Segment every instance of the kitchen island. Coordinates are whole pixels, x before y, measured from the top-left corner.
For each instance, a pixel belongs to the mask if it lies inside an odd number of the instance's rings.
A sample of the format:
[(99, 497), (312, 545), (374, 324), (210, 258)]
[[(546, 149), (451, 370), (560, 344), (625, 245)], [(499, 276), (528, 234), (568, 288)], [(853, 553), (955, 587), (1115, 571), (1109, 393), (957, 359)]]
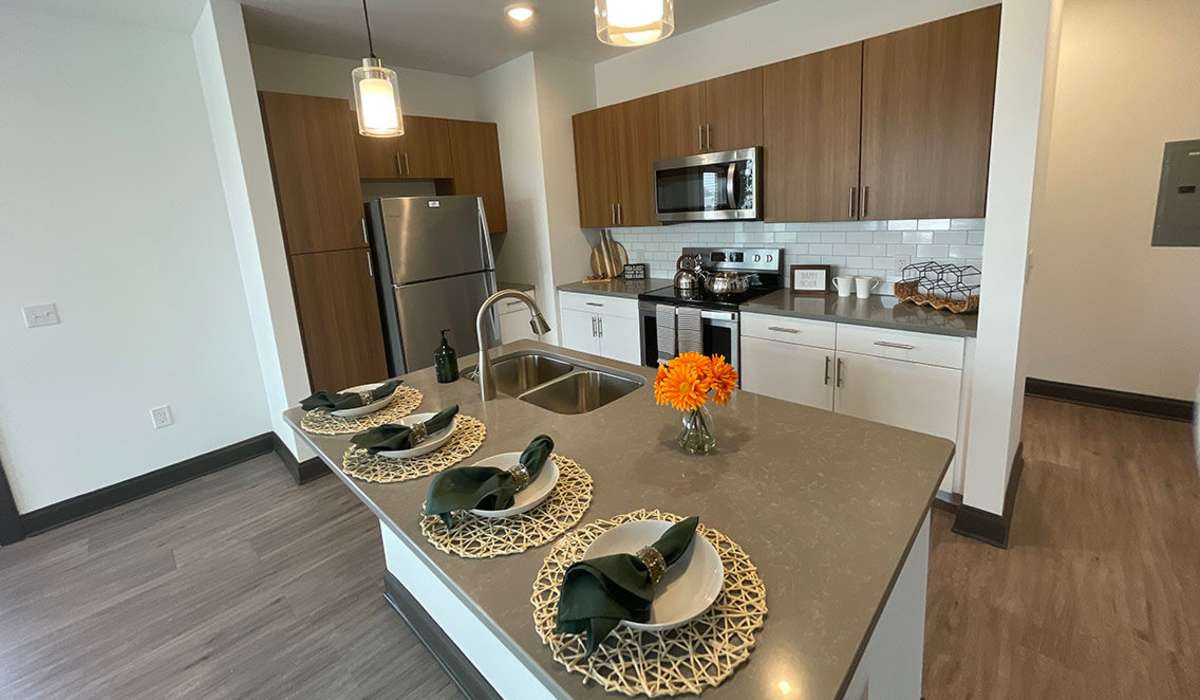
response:
[[(955, 448), (949, 441), (740, 391), (726, 407), (713, 407), (719, 451), (707, 457), (684, 455), (674, 443), (681, 422), (678, 412), (653, 404), (652, 370), (523, 340), (492, 351), (495, 356), (522, 351), (542, 352), (639, 376), (646, 383), (628, 395), (583, 415), (561, 415), (501, 394), (494, 401), (480, 402), (478, 385), (467, 379), (439, 386), (430, 368), (403, 377), (425, 394), (419, 412), (455, 404), (487, 425), (487, 439), (468, 463), (502, 452), (519, 451), (539, 432), (553, 436), (556, 452), (579, 462), (594, 479), (594, 500), (580, 524), (643, 508), (697, 516), (741, 545), (756, 565), (767, 589), (768, 616), (750, 658), (730, 679), (702, 694), (707, 698), (832, 698), (872, 696), (916, 699), (920, 694), (929, 507)], [(436, 550), (420, 532), (420, 510), (430, 478), (395, 484), (373, 484), (352, 479), (338, 468), (350, 436), (325, 437), (296, 431), (379, 518), (388, 571), (388, 597), (470, 696), (602, 698), (613, 696), (560, 666), (539, 639), (532, 620), (531, 582), (552, 544), (496, 559), (465, 559)], [(296, 407), (284, 415), (297, 427), (303, 412)]]

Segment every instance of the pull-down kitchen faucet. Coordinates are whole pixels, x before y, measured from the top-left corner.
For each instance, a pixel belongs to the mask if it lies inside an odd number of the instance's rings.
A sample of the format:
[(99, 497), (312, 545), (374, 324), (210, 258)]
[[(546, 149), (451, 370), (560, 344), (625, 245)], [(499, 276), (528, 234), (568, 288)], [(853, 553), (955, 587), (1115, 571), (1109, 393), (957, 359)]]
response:
[(476, 326), (479, 355), (476, 370), (482, 401), (492, 400), (496, 394), (484, 323), (487, 313), (496, 302), (506, 298), (513, 298), (524, 302), (530, 311), (530, 326), (534, 333), (540, 336), (550, 331), (550, 327), (544, 318), (534, 299), (527, 293), (515, 290), (501, 290), (492, 295), (482, 303), (477, 316)]

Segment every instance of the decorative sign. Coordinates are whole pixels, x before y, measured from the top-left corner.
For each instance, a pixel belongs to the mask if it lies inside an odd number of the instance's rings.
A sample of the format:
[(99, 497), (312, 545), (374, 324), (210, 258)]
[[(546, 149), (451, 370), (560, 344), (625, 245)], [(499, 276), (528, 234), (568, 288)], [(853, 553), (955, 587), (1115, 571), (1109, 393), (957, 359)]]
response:
[(648, 265), (644, 263), (634, 263), (632, 264), (625, 264), (623, 270), (623, 278), (630, 280), (639, 280), (648, 278)]
[(790, 269), (791, 275), (791, 288), (793, 293), (805, 295), (820, 296), (826, 294), (829, 290), (831, 275), (831, 265), (792, 265)]

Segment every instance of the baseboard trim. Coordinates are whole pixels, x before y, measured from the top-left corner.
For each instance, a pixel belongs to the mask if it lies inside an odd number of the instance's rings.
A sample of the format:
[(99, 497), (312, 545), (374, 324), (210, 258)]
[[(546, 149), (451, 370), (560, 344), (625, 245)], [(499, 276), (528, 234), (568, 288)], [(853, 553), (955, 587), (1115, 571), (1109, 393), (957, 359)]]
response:
[(1024, 468), (1023, 443), (1019, 443), (1015, 453), (1007, 487), (1002, 516), (964, 504), (959, 504), (952, 532), (984, 542), (1000, 548), (1007, 548), (1018, 486)]
[(1196, 405), (1190, 401), (1045, 380), (1030, 377), (1026, 381), (1025, 394), (1032, 396), (1174, 420), (1192, 421)]
[(438, 625), (424, 608), (390, 572), (384, 571), (385, 592), (384, 597), (392, 608), (396, 611), (435, 658), (467, 698), (471, 700), (501, 700), (501, 696)]
[(2, 463), (0, 463), (0, 546), (13, 544), (24, 539), (26, 535), (21, 523), (19, 511), (17, 509)]
[(299, 463), (290, 449), (275, 433), (271, 433), (272, 443), (272, 449), (285, 465), (297, 485), (301, 485), (331, 473), (324, 463), (318, 456)]
[(264, 433), (109, 486), (20, 515), (21, 524), (26, 536), (31, 536), (104, 511), (208, 474), (239, 464), (249, 459), (272, 452), (272, 433)]

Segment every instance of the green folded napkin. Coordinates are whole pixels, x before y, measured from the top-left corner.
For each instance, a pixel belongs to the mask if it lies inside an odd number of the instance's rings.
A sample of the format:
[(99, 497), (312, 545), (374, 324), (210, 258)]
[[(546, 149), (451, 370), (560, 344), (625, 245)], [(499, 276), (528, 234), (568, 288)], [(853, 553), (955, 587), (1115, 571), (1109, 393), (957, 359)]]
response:
[(425, 515), (439, 515), (448, 529), (453, 526), (453, 512), (472, 509), (503, 510), (512, 507), (515, 494), (536, 478), (553, 450), (554, 442), (549, 436), (539, 435), (530, 442), (517, 460), (527, 473), (527, 478), (523, 483), (521, 478), (509, 470), (492, 467), (473, 466), (450, 469), (435, 476), (428, 489), (425, 510)]
[(439, 412), (426, 421), (411, 426), (398, 424), (385, 424), (354, 435), (351, 439), (352, 443), (372, 454), (382, 451), (405, 450), (414, 448), (431, 435), (449, 426), (460, 409), (458, 405), (454, 405)]
[[(305, 410), (323, 409), (332, 410), (341, 410), (358, 408), (388, 396), (395, 392), (401, 381), (397, 380), (391, 380), (368, 392), (342, 392), (318, 391), (301, 401), (301, 407)], [(369, 400), (363, 400), (369, 396)]]
[[(587, 634), (586, 647), (588, 657), (597, 649), (604, 638), (624, 620), (643, 623), (649, 620), (651, 604), (654, 598), (656, 580), (649, 566), (635, 554), (621, 553), (577, 562), (567, 569), (562, 582), (555, 629), (560, 633)], [(663, 571), (679, 560), (692, 540), (698, 523), (698, 516), (692, 516), (670, 527), (652, 546), (662, 557)]]

